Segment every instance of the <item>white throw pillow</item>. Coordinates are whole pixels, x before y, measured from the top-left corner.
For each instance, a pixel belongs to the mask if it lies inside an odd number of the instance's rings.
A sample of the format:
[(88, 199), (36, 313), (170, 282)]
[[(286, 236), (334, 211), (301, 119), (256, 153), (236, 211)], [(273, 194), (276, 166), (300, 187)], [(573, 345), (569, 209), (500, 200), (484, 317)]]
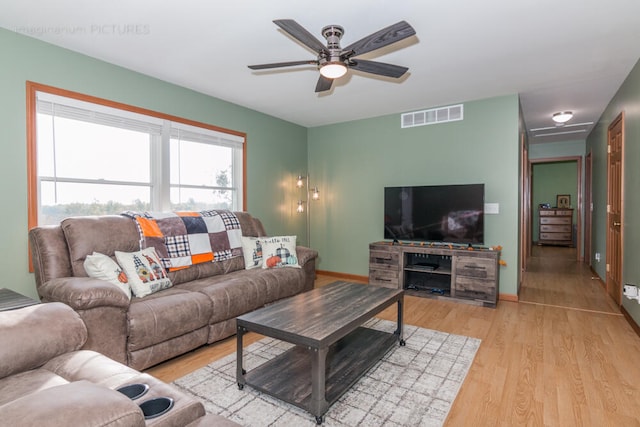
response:
[(296, 244), (297, 236), (277, 236), (273, 237), (263, 237), (259, 239), (262, 246), (263, 258), (263, 263), (262, 267), (265, 269), (271, 268), (290, 267), (300, 268), (298, 261), (296, 250)]
[(162, 266), (159, 258), (154, 248), (146, 248), (141, 251), (129, 253), (116, 251), (115, 255), (118, 262), (126, 273), (129, 280), (129, 284), (135, 296), (141, 298), (164, 289), (171, 287), (172, 283), (165, 270)]
[(254, 237), (242, 236), (242, 245), (243, 253), (245, 264), (245, 269), (251, 269), (261, 267), (263, 263), (262, 248), (262, 243), (260, 238)]
[(131, 290), (128, 283), (128, 278), (127, 276), (116, 262), (105, 254), (94, 252), (86, 257), (84, 263), (84, 268), (89, 277), (104, 280), (114, 284), (126, 294), (130, 300), (131, 297)]

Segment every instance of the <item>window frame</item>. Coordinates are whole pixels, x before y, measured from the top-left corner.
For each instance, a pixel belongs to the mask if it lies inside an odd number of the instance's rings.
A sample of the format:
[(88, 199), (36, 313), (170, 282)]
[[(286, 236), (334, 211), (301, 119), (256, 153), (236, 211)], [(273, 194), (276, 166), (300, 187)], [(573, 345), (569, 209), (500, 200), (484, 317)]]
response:
[(247, 170), (246, 165), (247, 161), (247, 142), (246, 133), (236, 131), (184, 118), (97, 97), (34, 82), (26, 81), (27, 135), (27, 188), (28, 216), (28, 230), (38, 226), (38, 213), (39, 209), (38, 200), (37, 137), (37, 104), (36, 93), (42, 92), (127, 111), (187, 125), (224, 133), (243, 138), (242, 150), (242, 194), (238, 194), (239, 210), (246, 211), (247, 189)]

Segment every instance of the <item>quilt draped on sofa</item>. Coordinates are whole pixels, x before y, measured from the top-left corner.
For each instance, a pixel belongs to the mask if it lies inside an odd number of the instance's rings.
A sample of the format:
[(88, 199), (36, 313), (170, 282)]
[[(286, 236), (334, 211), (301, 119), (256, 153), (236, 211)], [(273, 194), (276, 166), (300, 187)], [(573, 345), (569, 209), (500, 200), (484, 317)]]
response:
[(126, 212), (122, 214), (135, 221), (140, 235), (140, 249), (154, 247), (164, 267), (171, 271), (182, 269), (198, 263), (222, 261), (242, 255), (242, 232), (239, 220), (233, 212), (226, 210), (207, 210), (203, 211), (159, 212)]

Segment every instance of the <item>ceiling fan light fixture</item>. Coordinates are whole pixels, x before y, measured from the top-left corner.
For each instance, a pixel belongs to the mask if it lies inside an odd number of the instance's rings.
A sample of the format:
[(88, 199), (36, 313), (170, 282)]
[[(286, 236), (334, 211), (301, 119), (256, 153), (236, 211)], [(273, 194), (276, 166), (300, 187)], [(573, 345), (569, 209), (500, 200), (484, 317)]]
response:
[(570, 111), (565, 111), (561, 112), (557, 112), (552, 115), (552, 120), (557, 123), (563, 124), (570, 120), (573, 117), (573, 113)]
[(339, 62), (329, 62), (321, 66), (320, 70), (320, 74), (325, 77), (331, 79), (336, 79), (341, 77), (345, 75), (347, 71), (347, 67), (343, 63)]

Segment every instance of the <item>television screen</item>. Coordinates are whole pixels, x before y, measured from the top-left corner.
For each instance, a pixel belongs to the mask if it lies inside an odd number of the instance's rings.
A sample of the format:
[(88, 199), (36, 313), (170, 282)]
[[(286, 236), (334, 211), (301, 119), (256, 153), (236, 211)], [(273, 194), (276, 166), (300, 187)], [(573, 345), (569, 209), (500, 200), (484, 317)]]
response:
[(466, 244), (484, 244), (484, 184), (464, 184), (455, 185), (385, 187), (384, 202), (384, 237), (388, 239), (439, 242)]

